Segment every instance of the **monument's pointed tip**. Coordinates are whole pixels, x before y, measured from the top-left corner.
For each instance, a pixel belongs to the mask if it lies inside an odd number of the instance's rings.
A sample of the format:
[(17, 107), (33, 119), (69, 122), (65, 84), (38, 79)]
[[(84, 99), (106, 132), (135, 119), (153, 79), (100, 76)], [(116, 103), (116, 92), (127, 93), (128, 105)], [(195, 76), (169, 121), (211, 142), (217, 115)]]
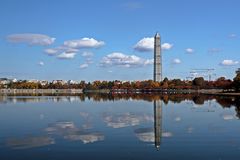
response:
[(158, 33), (157, 31), (155, 37), (160, 37), (159, 31)]
[(156, 145), (158, 146), (155, 146), (157, 151), (161, 150), (160, 149), (160, 145)]

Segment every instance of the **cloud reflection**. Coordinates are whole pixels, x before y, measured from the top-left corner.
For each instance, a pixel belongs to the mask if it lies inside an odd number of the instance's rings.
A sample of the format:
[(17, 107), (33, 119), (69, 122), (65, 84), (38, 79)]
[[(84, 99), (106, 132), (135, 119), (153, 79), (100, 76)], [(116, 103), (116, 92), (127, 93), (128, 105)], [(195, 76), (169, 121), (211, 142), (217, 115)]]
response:
[(225, 114), (227, 115), (223, 115), (223, 119), (226, 120), (232, 120), (236, 118), (234, 115), (229, 115)]
[(94, 131), (92, 132), (88, 131), (84, 128), (80, 128), (76, 127), (74, 123), (72, 122), (56, 122), (58, 123), (51, 124), (44, 130), (49, 134), (53, 134), (62, 136), (64, 139), (72, 141), (82, 141), (84, 144), (91, 143), (99, 141), (103, 141), (105, 137), (104, 136), (102, 133)]
[(162, 137), (172, 137), (173, 135), (173, 133), (171, 132), (163, 132), (162, 135)]
[(104, 135), (102, 133), (98, 132), (77, 132), (64, 136), (64, 140), (65, 139), (73, 141), (79, 141), (79, 140), (83, 142), (84, 144), (97, 142), (98, 141), (103, 141), (104, 139)]
[(194, 128), (192, 127), (188, 127), (187, 129), (187, 133), (190, 133), (188, 134), (193, 133)]
[(142, 122), (153, 121), (153, 116), (150, 116), (145, 114), (141, 115), (142, 114), (137, 114), (126, 112), (128, 113), (125, 113), (113, 115), (107, 113), (103, 114), (103, 120), (107, 125), (108, 126), (114, 128), (121, 128), (130, 126), (134, 126), (138, 125)]
[(152, 128), (141, 128), (134, 130), (134, 132), (138, 139), (143, 142), (154, 142), (155, 140), (154, 133), (154, 129)]
[(91, 129), (92, 127), (92, 123), (91, 122), (92, 118), (89, 113), (85, 112), (80, 112), (80, 116), (87, 122), (81, 126), (83, 127), (81, 128), (86, 129)]
[[(154, 129), (152, 128), (137, 128), (139, 129), (135, 129), (134, 132), (136, 136), (140, 141), (145, 142), (155, 142), (155, 140)], [(171, 132), (162, 132), (162, 137), (169, 138), (173, 136), (173, 133)]]
[(181, 117), (177, 117), (174, 119), (176, 122), (180, 122), (181, 121)]
[(38, 137), (34, 137), (18, 138), (14, 138), (8, 139), (6, 143), (7, 145), (8, 146), (14, 149), (27, 149), (32, 148), (45, 146), (53, 144), (55, 144), (55, 142), (53, 138), (45, 136), (40, 136)]
[(82, 101), (82, 97), (74, 96), (48, 96), (42, 97), (28, 96), (24, 97), (26, 96), (4, 96), (0, 95), (0, 103), (35, 103), (48, 101), (57, 102), (75, 102)]

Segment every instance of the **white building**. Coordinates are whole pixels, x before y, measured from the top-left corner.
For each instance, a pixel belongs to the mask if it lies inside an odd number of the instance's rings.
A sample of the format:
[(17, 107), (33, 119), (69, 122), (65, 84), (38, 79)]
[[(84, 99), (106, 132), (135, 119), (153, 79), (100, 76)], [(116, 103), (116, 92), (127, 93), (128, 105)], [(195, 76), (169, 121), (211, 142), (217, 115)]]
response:
[(61, 83), (59, 84), (63, 85), (67, 84), (67, 81), (63, 80), (53, 80), (52, 83), (54, 84)]
[(39, 81), (40, 80), (32, 79), (30, 80), (26, 81), (28, 82), (33, 83), (38, 83)]
[(42, 80), (38, 82), (43, 86), (47, 85), (48, 83), (49, 82), (45, 80)]
[(68, 80), (68, 82), (66, 82), (70, 85), (71, 84), (78, 84), (78, 82), (73, 80)]

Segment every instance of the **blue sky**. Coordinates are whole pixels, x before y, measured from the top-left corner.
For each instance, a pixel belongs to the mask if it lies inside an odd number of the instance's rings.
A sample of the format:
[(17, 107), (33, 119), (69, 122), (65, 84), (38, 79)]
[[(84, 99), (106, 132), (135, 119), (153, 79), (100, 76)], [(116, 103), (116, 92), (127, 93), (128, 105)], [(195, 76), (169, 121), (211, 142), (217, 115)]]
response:
[[(96, 0), (43, 0), (39, 1), (29, 0), (0, 0), (0, 77), (5, 77), (21, 79), (45, 79), (49, 80), (58, 79), (68, 79), (92, 81), (95, 80), (139, 80), (152, 79), (152, 59), (153, 55), (152, 48), (152, 38), (158, 30), (159, 34), (160, 32), (163, 52), (163, 76), (170, 78), (179, 78), (184, 79), (188, 76), (193, 76), (189, 73), (194, 69), (214, 68), (215, 77), (225, 76), (232, 79), (235, 75), (235, 70), (240, 67), (239, 63), (240, 59), (240, 29), (240, 12), (239, 8), (240, 4), (240, 0), (134, 0), (119, 0), (115, 1), (109, 0), (104, 0), (100, 1)], [(193, 70), (195, 76), (206, 74)]]

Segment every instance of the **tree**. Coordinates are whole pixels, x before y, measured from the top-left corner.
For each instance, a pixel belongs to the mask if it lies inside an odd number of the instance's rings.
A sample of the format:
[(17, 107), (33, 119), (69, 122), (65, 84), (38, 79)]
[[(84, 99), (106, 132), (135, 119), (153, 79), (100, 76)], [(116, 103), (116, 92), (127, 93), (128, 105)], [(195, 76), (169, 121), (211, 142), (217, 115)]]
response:
[(113, 81), (109, 81), (108, 84), (108, 89), (112, 89), (113, 85), (114, 87), (114, 82)]
[(236, 74), (237, 74), (235, 78), (233, 80), (233, 85), (235, 89), (235, 91), (239, 92), (240, 90), (240, 70), (239, 68), (237, 72), (236, 70)]
[(164, 82), (168, 82), (168, 78), (166, 76), (163, 81)]
[(193, 85), (194, 85), (200, 88), (203, 88), (205, 83), (204, 80), (204, 78), (202, 77), (198, 77), (193, 80)]
[(227, 89), (231, 89), (232, 83), (233, 82), (229, 79), (224, 78), (226, 77), (222, 77), (218, 78), (215, 82), (215, 86), (216, 88)]
[(165, 89), (169, 88), (168, 87), (168, 82), (166, 81), (164, 82), (163, 83), (162, 88)]
[(179, 79), (173, 79), (172, 82), (174, 85), (175, 86), (179, 86), (183, 85), (182, 81)]

